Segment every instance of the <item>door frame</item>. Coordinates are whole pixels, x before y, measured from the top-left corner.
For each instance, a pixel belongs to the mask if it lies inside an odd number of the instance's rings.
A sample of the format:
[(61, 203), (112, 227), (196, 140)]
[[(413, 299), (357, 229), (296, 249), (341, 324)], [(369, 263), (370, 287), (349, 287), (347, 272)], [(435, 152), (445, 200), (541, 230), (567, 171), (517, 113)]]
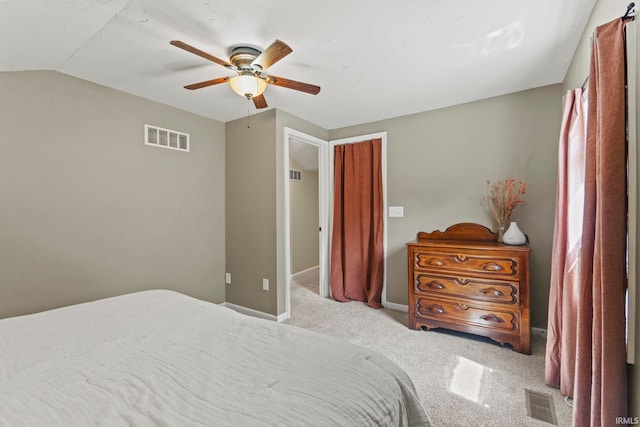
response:
[(318, 147), (318, 165), (319, 229), (319, 274), (320, 282), (319, 291), (320, 295), (325, 297), (329, 296), (329, 234), (329, 194), (333, 194), (329, 190), (328, 182), (329, 168), (328, 162), (329, 142), (288, 127), (284, 127), (284, 145), (283, 149), (284, 155), (284, 213), (285, 219), (284, 236), (285, 258), (285, 288), (286, 314), (285, 318), (289, 318), (291, 314), (291, 253), (290, 240), (291, 236), (290, 221), (290, 194), (289, 171), (289, 141), (293, 139)]
[[(329, 222), (329, 230), (331, 230), (333, 225), (333, 197), (334, 175), (334, 146), (353, 143), (357, 143), (374, 139), (381, 139), (381, 160), (383, 195), (383, 253), (384, 261), (383, 288), (381, 298), (381, 302), (384, 307), (387, 307), (387, 228), (388, 230), (387, 218), (387, 131), (334, 140), (329, 140), (329, 154), (328, 167), (329, 183), (328, 188), (330, 196), (328, 196)], [(330, 250), (328, 262), (330, 264)]]

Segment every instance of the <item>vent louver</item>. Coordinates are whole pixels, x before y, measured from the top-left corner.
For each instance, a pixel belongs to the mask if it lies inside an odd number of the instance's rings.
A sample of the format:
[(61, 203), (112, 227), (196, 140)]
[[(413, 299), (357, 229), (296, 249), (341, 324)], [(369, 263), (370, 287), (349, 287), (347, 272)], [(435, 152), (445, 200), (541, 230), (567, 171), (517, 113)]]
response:
[(175, 150), (189, 152), (190, 148), (189, 134), (162, 128), (150, 125), (145, 125), (145, 145), (147, 145)]
[(300, 181), (302, 180), (301, 171), (297, 170), (291, 169), (290, 168), (289, 175), (290, 180), (295, 181)]

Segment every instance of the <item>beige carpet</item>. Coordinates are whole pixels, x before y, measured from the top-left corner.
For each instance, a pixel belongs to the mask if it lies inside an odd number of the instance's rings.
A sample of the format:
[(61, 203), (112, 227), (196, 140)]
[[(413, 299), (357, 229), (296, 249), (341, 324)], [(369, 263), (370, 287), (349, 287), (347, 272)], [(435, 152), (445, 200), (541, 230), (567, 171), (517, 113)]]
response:
[(414, 331), (407, 327), (408, 313), (385, 309), (375, 310), (360, 302), (342, 303), (318, 296), (318, 278), (316, 269), (295, 276), (291, 285), (291, 318), (287, 323), (343, 339), (378, 351), (397, 363), (411, 376), (426, 409), (436, 426), (547, 426), (552, 425), (527, 416), (524, 388), (553, 395), (559, 425), (571, 426), (571, 409), (557, 390), (544, 385), (544, 358), (545, 342), (542, 337), (532, 336), (532, 356), (522, 355), (484, 338), (444, 331)]

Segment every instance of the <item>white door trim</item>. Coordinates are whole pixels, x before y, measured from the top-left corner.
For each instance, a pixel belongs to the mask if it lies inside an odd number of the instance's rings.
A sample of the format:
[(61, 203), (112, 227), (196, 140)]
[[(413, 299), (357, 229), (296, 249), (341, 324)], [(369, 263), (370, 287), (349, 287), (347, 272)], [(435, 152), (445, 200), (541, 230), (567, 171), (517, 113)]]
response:
[[(366, 141), (380, 138), (382, 142), (382, 170), (383, 192), (383, 228), (384, 264), (383, 287), (381, 298), (382, 305), (387, 307), (387, 219), (387, 131), (329, 141), (329, 163), (328, 167), (329, 183), (328, 188), (330, 196), (328, 199), (329, 205), (329, 230), (332, 230), (333, 218), (333, 212), (334, 158), (334, 146), (341, 145)], [(328, 263), (330, 266), (330, 253)]]
[(289, 149), (289, 140), (293, 138), (318, 147), (319, 216), (319, 226), (321, 230), (319, 236), (319, 263), (320, 295), (329, 296), (328, 272), (329, 266), (329, 216), (328, 203), (329, 195), (328, 178), (328, 148), (329, 142), (285, 126), (284, 131), (284, 201), (285, 207), (284, 211), (285, 221), (284, 239), (285, 253), (285, 292), (286, 310), (284, 318), (289, 318), (291, 314), (291, 253), (290, 240), (291, 236), (290, 223)]

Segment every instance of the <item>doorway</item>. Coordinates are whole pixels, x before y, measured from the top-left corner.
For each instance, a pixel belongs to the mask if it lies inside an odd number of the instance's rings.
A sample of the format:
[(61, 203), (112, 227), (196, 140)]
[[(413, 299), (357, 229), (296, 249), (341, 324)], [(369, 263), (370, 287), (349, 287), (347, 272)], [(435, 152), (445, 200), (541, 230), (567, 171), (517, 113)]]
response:
[[(347, 144), (353, 144), (368, 140), (379, 139), (381, 140), (382, 153), (381, 158), (382, 179), (383, 229), (383, 287), (381, 297), (381, 302), (384, 307), (387, 307), (387, 245), (387, 231), (388, 227), (387, 220), (387, 211), (388, 207), (387, 200), (387, 132), (386, 131), (352, 137), (333, 140), (329, 141), (328, 180), (329, 195), (328, 200), (328, 212), (333, 212), (333, 195), (334, 181), (333, 177), (334, 171), (334, 147)], [(328, 225), (330, 230), (332, 227), (332, 216), (329, 215)]]
[(328, 188), (328, 141), (317, 138), (286, 127), (284, 131), (285, 198), (285, 282), (286, 318), (291, 315), (291, 276), (317, 266), (319, 278), (319, 287), (318, 292), (320, 296), (329, 296), (328, 273), (328, 202), (327, 198)]

